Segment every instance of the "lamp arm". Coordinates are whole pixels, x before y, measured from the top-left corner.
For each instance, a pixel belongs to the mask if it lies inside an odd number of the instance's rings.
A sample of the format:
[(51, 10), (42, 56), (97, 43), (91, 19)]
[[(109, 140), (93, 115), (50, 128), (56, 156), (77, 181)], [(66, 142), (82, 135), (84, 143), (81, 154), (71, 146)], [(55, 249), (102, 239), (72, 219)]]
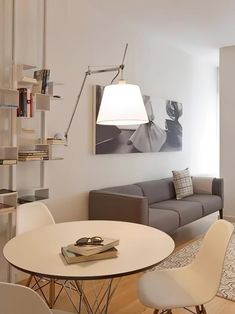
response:
[(88, 75), (89, 75), (88, 71), (86, 72), (85, 73), (85, 74), (82, 84), (80, 88), (80, 90), (78, 94), (75, 106), (71, 117), (67, 128), (64, 135), (66, 142), (67, 143), (68, 132), (69, 132), (74, 116), (80, 99), (85, 83)]
[(75, 113), (77, 109), (78, 104), (81, 97), (82, 92), (88, 75), (101, 73), (118, 71), (119, 70), (121, 69), (122, 71), (124, 68), (124, 64), (120, 64), (122, 65), (116, 67), (108, 68), (97, 70), (90, 70), (88, 66), (88, 70), (85, 73), (85, 75), (77, 97), (76, 103), (71, 117), (67, 128), (64, 134), (65, 139), (67, 145), (67, 140), (69, 131), (74, 117)]
[[(67, 128), (64, 134), (64, 135), (66, 142), (66, 146), (68, 142), (67, 141), (69, 131), (75, 114), (84, 86), (88, 75), (109, 72), (121, 71), (121, 79), (123, 79), (122, 75), (123, 77), (124, 62), (128, 46), (128, 44), (126, 44), (122, 61), (121, 65), (114, 67), (107, 68), (96, 70), (90, 70), (90, 67), (88, 67), (88, 69), (85, 73), (85, 75), (77, 97), (76, 103), (71, 117)], [(116, 76), (115, 77), (116, 79)]]

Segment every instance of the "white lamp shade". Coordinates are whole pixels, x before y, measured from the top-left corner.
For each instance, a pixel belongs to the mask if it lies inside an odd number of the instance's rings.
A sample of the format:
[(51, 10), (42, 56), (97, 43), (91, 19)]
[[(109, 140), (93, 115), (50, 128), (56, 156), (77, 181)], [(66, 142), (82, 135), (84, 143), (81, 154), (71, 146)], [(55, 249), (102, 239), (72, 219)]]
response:
[(121, 83), (123, 84), (116, 84), (110, 85), (105, 87), (102, 99), (100, 108), (97, 119), (97, 124), (108, 125), (128, 125), (143, 124), (149, 122), (148, 118), (141, 93), (140, 88), (136, 85)]

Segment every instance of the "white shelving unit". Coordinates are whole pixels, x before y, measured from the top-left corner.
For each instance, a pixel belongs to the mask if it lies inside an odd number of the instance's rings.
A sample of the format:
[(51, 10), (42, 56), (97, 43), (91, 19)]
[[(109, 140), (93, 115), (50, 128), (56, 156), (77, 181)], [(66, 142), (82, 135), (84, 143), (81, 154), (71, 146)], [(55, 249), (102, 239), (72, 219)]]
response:
[[(41, 199), (49, 198), (49, 190), (46, 184), (46, 168), (47, 160), (60, 160), (64, 158), (59, 154), (57, 154), (58, 143), (47, 143), (46, 134), (46, 112), (50, 112), (51, 101), (57, 101), (63, 99), (57, 93), (56, 87), (64, 84), (60, 82), (49, 82), (48, 87), (48, 93), (44, 94), (36, 92), (39, 83), (34, 77), (34, 72), (38, 69), (47, 69), (46, 54), (46, 21), (47, 17), (46, 6), (46, 0), (43, 1), (43, 27), (42, 32), (43, 36), (42, 47), (42, 55), (41, 66), (37, 66), (25, 63), (20, 63), (16, 62), (17, 58), (16, 43), (16, 26), (15, 20), (17, 9), (17, 2), (13, 0), (12, 5), (12, 76), (10, 79), (10, 88), (0, 88), (0, 110), (3, 109), (11, 110), (8, 123), (10, 137), (9, 146), (0, 146), (0, 160), (6, 160), (2, 166), (0, 161), (0, 169), (6, 165), (9, 169), (9, 186), (0, 186), (0, 190), (12, 190), (13, 195), (5, 195), (3, 200), (9, 201), (9, 205), (16, 207), (17, 203), (17, 192), (19, 192), (19, 197), (20, 203)], [(18, 89), (25, 88), (29, 89), (33, 95), (33, 101), (32, 116), (22, 117), (17, 117), (17, 109), (19, 106), (20, 95)], [(31, 149), (37, 151), (46, 151), (48, 158), (41, 160), (34, 160), (34, 164), (30, 160), (18, 161), (19, 152), (30, 145)], [(23, 175), (17, 177), (18, 172), (28, 173), (25, 177), (30, 173), (32, 165), (35, 166), (31, 176), (37, 178), (39, 182), (37, 188), (29, 188), (28, 180), (25, 184)], [(16, 160), (17, 166), (14, 165), (12, 160)], [(36, 168), (39, 173), (36, 175)], [(29, 169), (23, 168), (29, 166)], [(22, 182), (19, 183), (19, 177)], [(1, 193), (0, 195), (0, 203), (1, 201)], [(6, 209), (2, 209), (2, 213)]]

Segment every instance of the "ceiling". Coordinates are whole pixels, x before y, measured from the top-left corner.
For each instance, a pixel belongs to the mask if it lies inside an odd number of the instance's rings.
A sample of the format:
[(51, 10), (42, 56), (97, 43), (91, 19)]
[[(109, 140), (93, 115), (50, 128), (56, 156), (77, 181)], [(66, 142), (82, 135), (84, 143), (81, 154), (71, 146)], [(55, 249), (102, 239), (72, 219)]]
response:
[(150, 35), (158, 39), (162, 39), (166, 40), (175, 46), (177, 46), (192, 54), (195, 54), (208, 59), (213, 63), (218, 64), (219, 47), (235, 45), (235, 0), (119, 0), (117, 1), (103, 0), (92, 1), (92, 7), (103, 12), (106, 12), (109, 17), (121, 20), (123, 24), (125, 22), (141, 25), (143, 29), (147, 29)]

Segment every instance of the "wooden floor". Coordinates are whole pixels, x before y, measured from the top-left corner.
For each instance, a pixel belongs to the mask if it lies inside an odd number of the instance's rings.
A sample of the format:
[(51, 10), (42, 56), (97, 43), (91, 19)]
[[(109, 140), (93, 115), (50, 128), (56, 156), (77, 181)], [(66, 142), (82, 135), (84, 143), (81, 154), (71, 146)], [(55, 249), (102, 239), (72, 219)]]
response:
[[(153, 313), (153, 310), (142, 305), (139, 301), (137, 297), (136, 289), (138, 277), (142, 274), (138, 274), (122, 278), (118, 287), (114, 295), (109, 308), (109, 314), (138, 314), (142, 313), (147, 314)], [(205, 233), (214, 218), (212, 216), (211, 220), (204, 220), (204, 222), (201, 220), (200, 224), (184, 228), (174, 235), (174, 239), (176, 244), (177, 249), (181, 248), (188, 243), (191, 242)], [(219, 297), (215, 297), (211, 302), (206, 305), (206, 309), (208, 314), (235, 314), (235, 302), (229, 301)], [(62, 294), (58, 300), (56, 304), (55, 308), (65, 310), (70, 312), (74, 312), (74, 311), (71, 305), (68, 301), (66, 294)], [(190, 313), (182, 309), (173, 310), (173, 314), (183, 314)]]

